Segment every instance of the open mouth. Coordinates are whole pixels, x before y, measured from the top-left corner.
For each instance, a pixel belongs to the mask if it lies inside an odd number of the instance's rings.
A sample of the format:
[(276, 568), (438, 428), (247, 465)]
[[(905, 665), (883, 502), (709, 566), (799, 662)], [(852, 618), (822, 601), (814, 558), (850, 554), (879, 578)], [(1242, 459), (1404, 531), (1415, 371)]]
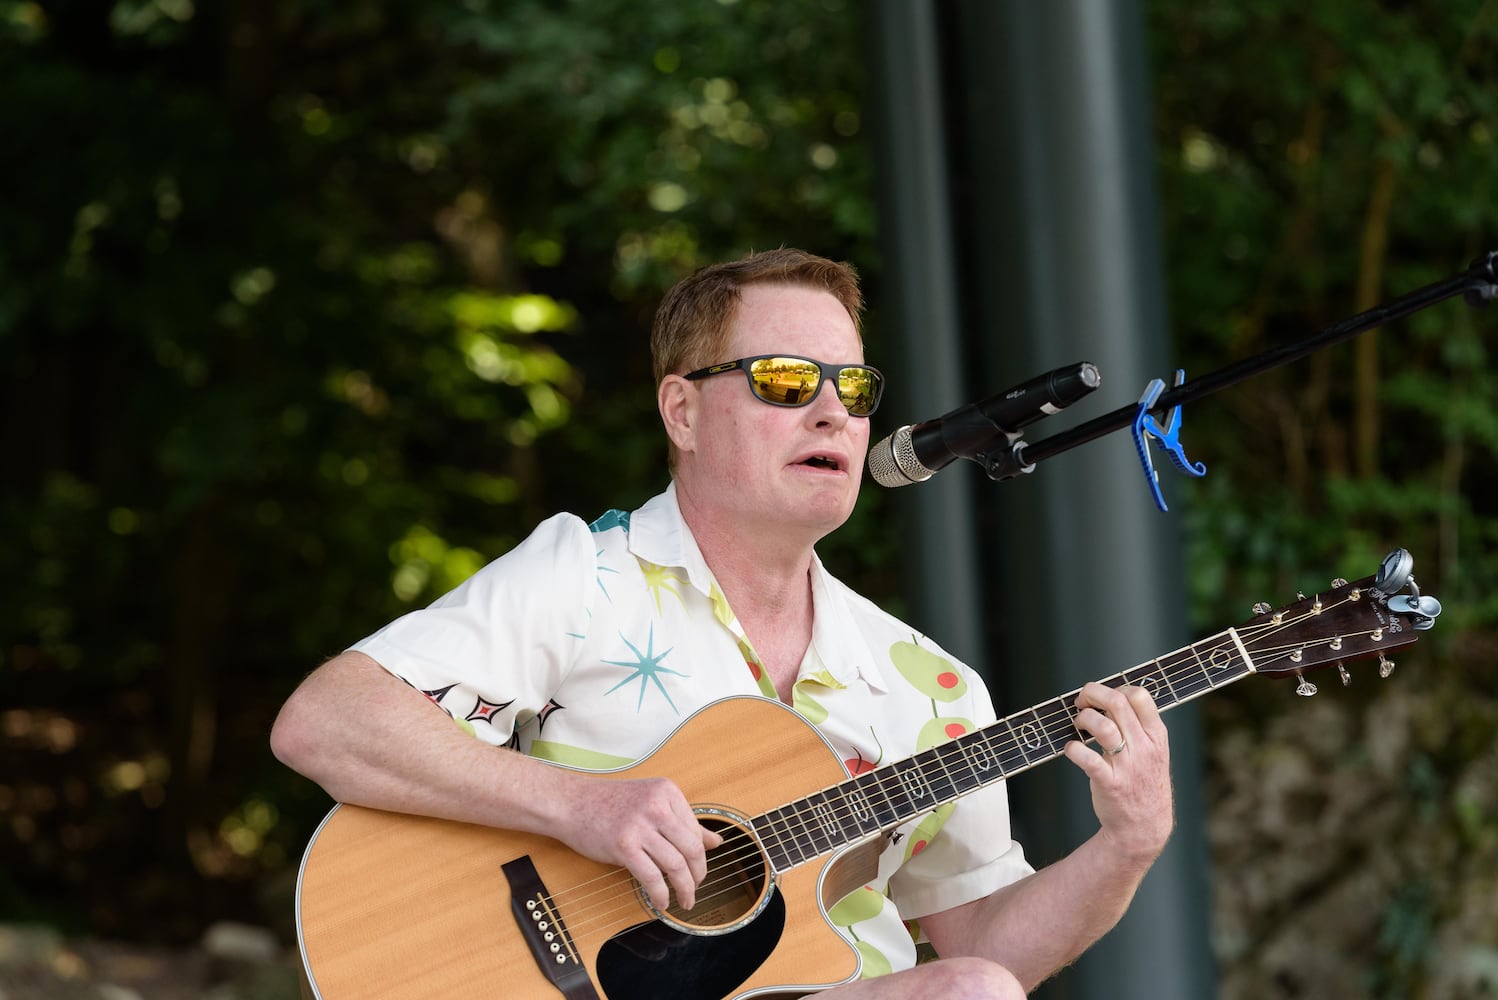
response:
[(813, 467), (834, 470), (839, 470), (840, 466), (839, 462), (832, 458), (826, 456), (816, 455), (805, 460), (801, 464)]

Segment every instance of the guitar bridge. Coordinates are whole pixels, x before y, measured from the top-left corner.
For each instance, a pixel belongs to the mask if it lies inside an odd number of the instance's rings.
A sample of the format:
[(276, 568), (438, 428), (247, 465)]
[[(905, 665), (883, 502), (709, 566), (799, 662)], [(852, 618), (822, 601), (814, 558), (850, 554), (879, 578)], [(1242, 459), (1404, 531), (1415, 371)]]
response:
[(541, 971), (567, 1000), (599, 1000), (599, 996), (590, 979), (563, 921), (553, 905), (551, 897), (529, 857), (523, 856), (501, 866), (510, 888), (512, 910), (522, 935)]

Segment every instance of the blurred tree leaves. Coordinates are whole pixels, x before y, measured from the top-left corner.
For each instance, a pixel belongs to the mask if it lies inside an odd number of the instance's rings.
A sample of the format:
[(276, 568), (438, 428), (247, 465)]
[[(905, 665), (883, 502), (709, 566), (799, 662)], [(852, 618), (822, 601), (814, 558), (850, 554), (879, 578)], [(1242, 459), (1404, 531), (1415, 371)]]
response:
[[(1255, 600), (1280, 604), (1336, 575), (1362, 577), (1395, 545), (1411, 550), (1422, 590), (1439, 595), (1447, 611), (1387, 682), (1357, 663), (1347, 690), (1327, 679), (1314, 703), (1268, 683), (1205, 702), (1215, 898), (1213, 916), (1223, 996), (1461, 997), (1491, 995), (1498, 989), (1498, 926), (1490, 906), (1498, 876), (1487, 842), (1498, 825), (1492, 629), (1495, 620), (1493, 379), (1489, 357), (1495, 313), (1470, 309), (1457, 299), (1243, 384), (1190, 408), (1191, 453), (1211, 469), (1192, 493), (1190, 582), (1198, 627), (1242, 620)], [(1494, 203), (1498, 4), (1476, 0), (1342, 4), (1152, 0), (1150, 10), (1173, 325), (1189, 376), (1306, 337), (1344, 318), (1456, 273), (1498, 245), (1498, 207)]]
[(292, 862), (325, 801), (270, 760), (265, 738), (276, 704), (311, 666), (394, 615), (449, 588), (557, 508), (596, 512), (641, 501), (665, 481), (645, 337), (662, 288), (703, 261), (783, 242), (862, 262), (873, 260), (854, 18), (842, 3), (715, 2), (646, 9), (627, 3), (192, 3), (188, 0), (48, 3), (0, 2), (0, 227), (0, 411), (5, 418), (0, 669), (6, 677), (1, 891), (8, 909), (85, 923), (102, 933), (141, 933), (131, 914), (161, 913), (152, 937), (189, 937), (212, 915), (258, 916), (253, 894), (198, 891), (203, 882), (248, 884)]
[[(1491, 87), (1498, 11), (1485, 2), (1342, 5), (1155, 1), (1151, 6), (1173, 325), (1190, 370), (1204, 371), (1291, 341), (1462, 269), (1491, 245), (1495, 219), (1492, 166), (1498, 99)], [(1419, 550), (1423, 580), (1465, 600), (1488, 592), (1491, 567), (1461, 563), (1459, 538), (1474, 537), (1491, 508), (1479, 487), (1492, 458), (1484, 314), (1473, 314), (1457, 301), (1260, 378), (1195, 409), (1197, 453), (1222, 455), (1198, 508), (1197, 537), (1212, 537), (1193, 564), (1199, 610), (1222, 616), (1211, 596), (1232, 575), (1231, 608), (1301, 585), (1304, 570), (1375, 560), (1393, 543)], [(1347, 549), (1346, 523), (1365, 533), (1355, 554)], [(1240, 462), (1249, 444), (1257, 461)]]

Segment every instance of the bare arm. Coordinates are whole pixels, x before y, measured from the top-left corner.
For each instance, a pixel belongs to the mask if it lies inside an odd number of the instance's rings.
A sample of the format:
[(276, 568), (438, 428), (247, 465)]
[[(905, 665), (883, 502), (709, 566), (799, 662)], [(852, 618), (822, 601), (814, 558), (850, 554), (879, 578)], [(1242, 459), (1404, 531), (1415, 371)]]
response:
[(664, 779), (606, 779), (550, 765), (509, 750), (492, 747), (467, 734), (426, 698), (362, 653), (347, 651), (318, 668), (292, 694), (277, 717), (270, 736), (273, 752), (283, 763), (317, 783), (337, 801), (548, 835), (597, 860), (620, 864), (635, 874), (658, 907), (667, 906), (667, 880), (688, 907), (705, 872), (705, 851), (721, 839), (700, 826), (680, 790)]
[(1078, 741), (1067, 745), (1065, 754), (1088, 775), (1101, 829), (1067, 857), (987, 897), (921, 919), (922, 926), (940, 956), (977, 955), (997, 961), (1013, 972), (1028, 991), (1072, 961), (1118, 922), (1129, 905), (1143, 877), (1164, 846), (1174, 823), (1167, 732), (1149, 694), (1138, 688), (1113, 689), (1089, 683), (1078, 696), (1078, 726), (1095, 736), (1100, 747), (1112, 749), (1128, 744), (1117, 754), (1100, 754)]

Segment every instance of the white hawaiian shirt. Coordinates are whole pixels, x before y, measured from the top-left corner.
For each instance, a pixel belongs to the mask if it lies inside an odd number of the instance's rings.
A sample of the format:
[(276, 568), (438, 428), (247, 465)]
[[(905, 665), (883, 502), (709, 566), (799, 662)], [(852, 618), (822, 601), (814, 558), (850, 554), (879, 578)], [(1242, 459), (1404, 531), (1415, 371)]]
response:
[[(572, 767), (611, 769), (627, 766), (656, 749), (678, 724), (710, 702), (735, 695), (777, 696), (679, 512), (674, 485), (633, 513), (610, 511), (589, 525), (571, 514), (557, 515), (540, 524), (526, 540), (425, 609), (407, 614), (354, 646), (421, 691), (479, 739)], [(853, 775), (996, 721), (989, 695), (976, 673), (833, 578), (813, 559), (814, 632), (794, 686), (793, 707), (820, 731)], [(885, 843), (876, 879), (831, 907), (829, 917), (862, 955), (864, 977), (913, 966), (921, 916), (973, 901), (1033, 872), (1011, 834), (1006, 792), (1001, 781), (903, 824)], [(753, 737), (728, 732), (725, 742)]]

